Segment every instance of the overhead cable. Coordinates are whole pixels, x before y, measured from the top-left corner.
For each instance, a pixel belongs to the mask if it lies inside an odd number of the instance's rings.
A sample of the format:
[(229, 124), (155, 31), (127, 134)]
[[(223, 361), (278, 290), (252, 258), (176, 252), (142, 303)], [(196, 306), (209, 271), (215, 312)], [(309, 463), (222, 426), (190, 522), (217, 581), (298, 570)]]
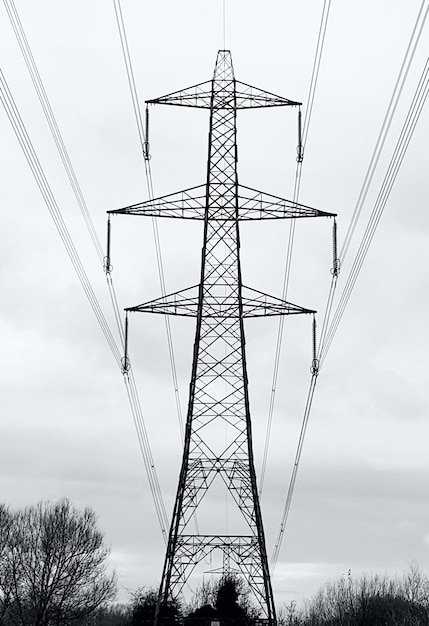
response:
[(423, 0), (419, 9), (400, 69), (383, 121), (358, 197), (351, 220), (348, 227), (340, 252), (340, 257), (343, 265), (360, 216), (375, 172), (401, 96), (402, 92), (427, 17), (429, 9), (428, 0)]
[(317, 378), (317, 374), (315, 371), (312, 375), (304, 413), (304, 416), (302, 424), (292, 472), (282, 516), (279, 530), (276, 538), (271, 560), (270, 568), (272, 573), (274, 572), (277, 562), (284, 534), (292, 500), (300, 461), (311, 409)]
[(104, 335), (119, 366), (121, 361), (121, 354), (97, 299), (66, 225), (64, 221), (28, 134), (2, 72), (0, 70), (0, 95), (5, 110), (22, 150), (52, 218), (59, 235), (76, 272), (82, 286)]
[(334, 219), (333, 232), (333, 264), (331, 270), (332, 278), (323, 320), (319, 342), (316, 341), (316, 336), (315, 319), (313, 319), (313, 357), (311, 367), (311, 379), (306, 401), (302, 423), (293, 466), (285, 501), (278, 533), (275, 542), (270, 564), (272, 573), (274, 572), (278, 559), (285, 531), (295, 487), (300, 462), (313, 400), (316, 385), (321, 366), (320, 357), (320, 346), (326, 333), (327, 325), (329, 319), (339, 274), (339, 266), (337, 254), (336, 233), (336, 223)]
[(46, 92), (18, 14), (14, 4), (13, 0), (3, 0), (7, 12), (26, 65), (38, 97), (67, 175), (89, 233), (100, 261), (103, 262), (103, 253), (101, 245), (82, 192), (75, 173), (49, 100)]
[[(310, 125), (314, 101), (318, 80), (329, 15), (331, 0), (325, 0), (323, 7), (317, 42), (307, 102), (303, 125), (301, 121), (301, 109), (298, 114), (299, 129), (298, 148), (298, 154), (294, 186), (293, 202), (297, 203), (299, 197), (303, 158)], [(279, 319), (276, 344), (268, 414), (267, 425), (259, 487), (259, 492), (262, 496), (266, 470), (275, 402), (285, 319), (282, 315)], [(282, 299), (287, 301), (296, 221), (293, 217), (290, 221), (282, 291)]]
[[(334, 248), (333, 277), (317, 352), (318, 369), (319, 373), (332, 342), (353, 289), (389, 196), (429, 92), (429, 58), (422, 73), (388, 168), (367, 226), (331, 323), (329, 326), (333, 301), (333, 294), (335, 290), (338, 275), (339, 263), (336, 251), (336, 234), (334, 238)], [(281, 545), (284, 535), (297, 475), (299, 462), (301, 457), (317, 376), (313, 373), (308, 394), (307, 401), (293, 468), (279, 530), (276, 540), (271, 562), (271, 569), (274, 571), (278, 558)], [(412, 58), (422, 30), (423, 24), (428, 12), (427, 7), (423, 17), (423, 23), (417, 28), (422, 16), (423, 3), (419, 12), (406, 53), (406, 59), (411, 49), (411, 42), (416, 38), (412, 51)], [(405, 59), (401, 65), (400, 75), (405, 80), (409, 67), (408, 63), (405, 71)], [(388, 111), (396, 108), (397, 103), (391, 100)], [(394, 90), (400, 95), (403, 85), (398, 90), (399, 77)], [(370, 167), (375, 167), (378, 161), (377, 156)], [(388, 129), (390, 125), (390, 120), (382, 126)], [(380, 145), (384, 144), (385, 138), (381, 139), (379, 134)]]
[[(148, 140), (143, 122), (135, 80), (124, 22), (122, 12), (120, 0), (113, 0), (115, 13), (126, 70), (140, 142), (141, 147), (144, 158), (144, 162), (148, 195), (150, 200), (154, 200), (154, 194), (150, 160), (147, 156)], [(171, 330), (170, 321), (168, 316), (164, 316), (171, 372), (175, 396), (176, 408), (178, 419), (180, 432), (183, 443), (184, 433), (183, 422), (174, 350)], [(160, 285), (162, 297), (165, 297), (167, 293), (166, 288), (161, 246), (157, 219), (152, 216), (152, 228), (153, 232)]]
[[(5, 5), (9, 18), (45, 116), (83, 218), (99, 259), (103, 263), (103, 252), (86, 203), (45, 89), (13, 0), (4, 0)], [(34, 150), (32, 161), (27, 158), (47, 204), (64, 244), (73, 247), (68, 252), (83, 287), (120, 368), (121, 366), (121, 355), (118, 347), (87, 277), (62, 217), (58, 207), (54, 208), (52, 202), (56, 204), (51, 191), (46, 197), (46, 185), (39, 183), (44, 179), (44, 174), (40, 166), (35, 165), (34, 156), (37, 160)], [(140, 446), (164, 539), (166, 540), (166, 530), (168, 522), (145, 426), (140, 402), (135, 384), (132, 370), (130, 368), (125, 377), (126, 386)], [(116, 320), (119, 336), (123, 345), (123, 329), (111, 272), (107, 272), (107, 282)], [(13, 123), (13, 111), (10, 105), (8, 114), (16, 134), (21, 122)], [(17, 136), (25, 153), (22, 138)], [(15, 119), (18, 113), (15, 106)]]
[(323, 362), (331, 345), (360, 272), (393, 186), (412, 137), (422, 110), (427, 98), (429, 89), (429, 58), (425, 65), (395, 148), (376, 200), (370, 217), (338, 304), (321, 351), (321, 362)]

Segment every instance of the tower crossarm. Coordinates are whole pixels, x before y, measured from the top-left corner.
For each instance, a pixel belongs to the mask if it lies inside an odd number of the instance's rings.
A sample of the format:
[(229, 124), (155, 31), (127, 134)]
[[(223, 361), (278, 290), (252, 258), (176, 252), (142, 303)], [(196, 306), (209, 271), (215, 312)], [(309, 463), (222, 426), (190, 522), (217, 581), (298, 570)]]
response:
[(293, 107), (301, 105), (302, 103), (288, 99), (245, 83), (240, 81), (236, 81), (236, 95), (237, 99), (236, 108), (238, 109), (261, 108), (283, 106), (293, 106)]
[[(237, 217), (239, 221), (270, 219), (282, 219), (320, 217), (335, 217), (335, 213), (327, 212), (239, 184), (237, 188), (238, 213)], [(114, 214), (178, 218), (196, 220), (204, 220), (206, 207), (206, 185), (200, 185), (177, 192), (122, 208), (109, 211), (108, 214)], [(213, 213), (213, 219), (220, 221), (235, 221), (236, 217), (231, 212), (225, 209), (220, 200)]]
[(239, 221), (248, 220), (277, 219), (289, 219), (317, 217), (335, 217), (336, 213), (327, 212), (277, 196), (242, 185), (238, 185), (238, 217)]
[(193, 187), (184, 190), (115, 210), (108, 211), (109, 214), (135, 215), (140, 216), (165, 217), (170, 217), (186, 219), (198, 219), (203, 220), (205, 211), (206, 201), (206, 184)]
[(182, 106), (198, 108), (215, 109), (226, 109), (230, 108), (234, 110), (242, 109), (276, 107), (281, 106), (301, 106), (301, 102), (295, 101), (237, 80), (233, 76), (232, 64), (230, 74), (223, 77), (224, 82), (229, 81), (233, 83), (236, 97), (234, 102), (227, 99), (217, 98), (215, 102), (213, 100), (213, 84), (216, 79), (199, 83), (183, 89), (157, 98), (146, 100), (146, 104), (161, 104), (173, 106)]
[[(220, 319), (262, 317), (277, 315), (310, 314), (316, 312), (288, 302), (255, 289), (242, 285), (242, 307), (241, 314), (236, 305), (236, 299), (233, 294), (221, 295), (208, 294), (205, 299), (204, 318), (216, 318)], [(192, 317), (198, 317), (199, 286), (197, 285), (136, 306), (127, 308), (127, 312), (143, 312)]]
[(146, 104), (160, 104), (182, 106), (201, 108), (210, 108), (212, 89), (212, 81), (206, 81), (169, 94), (154, 99), (146, 100)]

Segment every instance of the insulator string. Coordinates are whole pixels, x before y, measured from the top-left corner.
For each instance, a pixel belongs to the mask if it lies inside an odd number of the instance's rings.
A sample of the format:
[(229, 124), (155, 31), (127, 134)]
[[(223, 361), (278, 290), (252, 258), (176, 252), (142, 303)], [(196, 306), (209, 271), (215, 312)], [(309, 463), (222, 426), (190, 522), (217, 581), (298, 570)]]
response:
[(104, 258), (104, 269), (106, 274), (110, 274), (112, 272), (111, 259), (111, 227), (110, 214), (107, 221), (107, 232), (106, 251), (106, 255)]
[(298, 163), (302, 163), (303, 159), (303, 155), (302, 134), (302, 117), (301, 106), (299, 106), (298, 117), (298, 138), (297, 155), (297, 159)]
[(150, 152), (149, 129), (149, 105), (146, 105), (145, 116), (145, 135), (143, 145), (143, 155), (145, 160), (150, 160)]

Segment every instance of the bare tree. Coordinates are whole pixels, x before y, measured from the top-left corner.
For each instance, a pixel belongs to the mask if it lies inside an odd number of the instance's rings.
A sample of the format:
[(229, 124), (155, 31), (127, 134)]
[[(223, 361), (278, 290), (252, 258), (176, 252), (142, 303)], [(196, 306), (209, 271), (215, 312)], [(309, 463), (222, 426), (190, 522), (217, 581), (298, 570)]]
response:
[(414, 602), (419, 604), (429, 610), (429, 579), (421, 570), (416, 562), (413, 562), (410, 567), (409, 571), (405, 574), (403, 582), (404, 595), (410, 602)]
[(11, 549), (11, 533), (13, 521), (13, 517), (6, 505), (0, 504), (0, 624), (4, 622), (4, 617), (11, 603), (13, 584), (12, 568)]
[(297, 606), (296, 601), (292, 601), (288, 604), (281, 606), (277, 616), (277, 619), (279, 626), (301, 626), (303, 623), (303, 615), (301, 610)]
[(80, 511), (73, 507), (69, 501), (65, 499), (55, 503), (44, 502), (9, 514), (9, 529), (0, 548), (7, 556), (4, 575), (0, 575), (0, 597), (4, 606), (3, 617), (4, 622), (24, 626), (46, 626), (67, 624), (91, 613), (114, 596), (116, 590), (115, 575), (107, 573), (107, 558), (110, 550), (104, 546), (102, 533), (96, 528), (96, 516), (90, 508)]
[(386, 576), (374, 575), (364, 575), (359, 578), (352, 577), (351, 572), (334, 582), (329, 582), (310, 600), (306, 602), (300, 616), (296, 616), (295, 623), (305, 626), (359, 626), (363, 625), (380, 626), (429, 626), (429, 580), (413, 563), (409, 572), (401, 577), (397, 576), (391, 579)]

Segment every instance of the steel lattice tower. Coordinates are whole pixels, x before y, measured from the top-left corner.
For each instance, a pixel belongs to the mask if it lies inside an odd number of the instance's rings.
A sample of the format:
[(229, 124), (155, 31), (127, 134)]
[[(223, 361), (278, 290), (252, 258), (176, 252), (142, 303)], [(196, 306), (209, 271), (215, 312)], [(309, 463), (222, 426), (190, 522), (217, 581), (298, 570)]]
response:
[[(200, 284), (126, 310), (196, 317), (196, 329), (182, 464), (169, 534), (160, 590), (161, 605), (180, 593), (190, 574), (200, 561), (220, 552), (222, 572), (239, 572), (249, 585), (265, 619), (274, 625), (276, 620), (254, 464), (243, 322), (246, 317), (310, 313), (314, 312), (242, 285), (239, 226), (241, 220), (311, 217), (332, 215), (272, 195), (239, 185), (237, 174), (236, 116), (239, 109), (280, 106), (296, 106), (300, 104), (235, 80), (230, 51), (220, 50), (217, 56), (213, 80), (146, 102), (150, 103), (205, 108), (210, 111), (207, 181), (203, 185), (111, 212), (116, 213), (203, 220), (204, 224)], [(219, 484), (226, 486), (237, 515), (231, 515), (228, 532), (220, 532), (208, 515), (200, 517), (200, 510), (210, 491), (217, 492)], [(198, 529), (204, 524), (208, 530), (203, 533)], [(196, 510), (199, 509), (198, 521), (194, 526)]]

